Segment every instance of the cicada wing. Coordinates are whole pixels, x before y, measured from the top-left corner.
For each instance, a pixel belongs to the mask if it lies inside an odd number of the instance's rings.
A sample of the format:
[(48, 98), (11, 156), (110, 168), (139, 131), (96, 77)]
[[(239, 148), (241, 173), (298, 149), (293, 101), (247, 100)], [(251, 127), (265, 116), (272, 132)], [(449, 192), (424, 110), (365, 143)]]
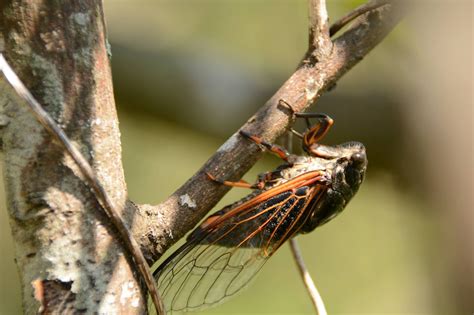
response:
[(233, 253), (231, 249), (220, 246), (208, 245), (195, 245), (189, 253), (172, 261), (170, 267), (163, 270), (163, 274), (158, 280), (158, 286), (167, 309), (173, 311), (183, 311), (196, 310), (223, 302), (245, 286), (266, 261), (267, 257), (259, 255), (259, 250), (255, 248), (238, 249)]
[(158, 268), (155, 273), (158, 287), (167, 309), (173, 311), (183, 311), (196, 310), (223, 302), (246, 286), (277, 248), (286, 240), (296, 233), (309, 215), (304, 211), (308, 204), (308, 200), (315, 192), (314, 187), (305, 186), (278, 194), (250, 208), (239, 212), (207, 230), (198, 228), (189, 240), (162, 264)]

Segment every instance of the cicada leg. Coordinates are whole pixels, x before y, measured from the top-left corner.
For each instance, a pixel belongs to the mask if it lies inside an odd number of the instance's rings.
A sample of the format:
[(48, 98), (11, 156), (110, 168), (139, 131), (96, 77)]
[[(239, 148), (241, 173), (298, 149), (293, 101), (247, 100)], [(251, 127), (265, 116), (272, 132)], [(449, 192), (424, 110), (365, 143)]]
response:
[(206, 173), (209, 179), (217, 183), (228, 186), (233, 187), (237, 187), (253, 189), (263, 189), (265, 186), (266, 182), (272, 179), (273, 179), (273, 172), (269, 172), (261, 174), (260, 174), (257, 180), (254, 184), (251, 184), (244, 180), (241, 180), (237, 182), (229, 181), (218, 178), (209, 173)]
[(303, 135), (303, 146), (309, 149), (313, 145), (318, 143), (320, 139), (322, 139), (327, 133), (334, 122), (330, 117), (324, 114), (314, 114), (313, 116), (309, 116), (313, 113), (301, 113), (296, 116), (301, 117), (309, 118), (307, 117), (315, 118), (319, 119), (318, 123), (309, 128)]
[(303, 139), (304, 137), (304, 135), (292, 128), (290, 128), (289, 131), (298, 137), (298, 138)]
[[(235, 182), (225, 180), (217, 178), (210, 173), (206, 173), (209, 179), (215, 182), (228, 186), (235, 187), (239, 187), (253, 189), (263, 189), (268, 181), (275, 180), (275, 175), (279, 175), (279, 172), (269, 172), (260, 174), (257, 180), (253, 185), (243, 180)], [(259, 145), (261, 145), (266, 149), (278, 156), (290, 165), (292, 164), (288, 160), (290, 153), (286, 149), (282, 147), (265, 141), (259, 137), (251, 134), (245, 131), (240, 131), (240, 134), (244, 137), (254, 142)]]
[[(303, 148), (310, 153), (315, 151), (317, 144), (327, 133), (334, 122), (332, 118), (327, 115), (323, 113), (304, 113), (296, 112), (290, 104), (284, 100), (280, 100), (280, 104), (287, 107), (292, 113), (295, 117), (300, 118), (304, 118), (307, 125), (308, 130), (301, 134), (291, 129), (291, 131), (301, 138), (303, 139)], [(311, 125), (310, 118), (318, 119), (318, 123)]]
[(241, 135), (257, 144), (261, 145), (265, 148), (271, 152), (275, 154), (285, 161), (288, 162), (288, 158), (290, 154), (286, 149), (282, 147), (265, 141), (259, 137), (251, 134), (245, 131), (240, 130)]

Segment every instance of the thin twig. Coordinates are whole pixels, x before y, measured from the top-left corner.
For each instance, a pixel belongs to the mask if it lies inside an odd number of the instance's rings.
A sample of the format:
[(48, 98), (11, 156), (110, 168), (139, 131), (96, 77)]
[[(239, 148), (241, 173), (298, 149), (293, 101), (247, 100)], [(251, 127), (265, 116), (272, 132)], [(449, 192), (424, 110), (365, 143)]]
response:
[[(315, 308), (318, 315), (328, 315), (324, 305), (322, 298), (319, 293), (306, 267), (296, 238), (292, 238), (289, 243), (292, 254), (297, 266), (312, 303)], [(293, 153), (293, 132), (289, 131), (286, 134), (286, 149), (291, 153)]]
[(328, 14), (325, 0), (309, 0), (308, 3), (309, 25), (309, 45), (317, 59), (320, 59), (328, 54), (329, 54), (332, 45), (329, 33)]
[(306, 267), (299, 247), (297, 242), (295, 238), (290, 239), (290, 248), (299, 271), (316, 311), (316, 315), (328, 315), (323, 301), (309, 273)]
[(332, 24), (329, 30), (330, 38), (334, 35), (341, 29), (349, 23), (358, 17), (366, 13), (379, 8), (385, 5), (391, 4), (389, 0), (378, 0), (380, 1), (375, 1), (364, 4), (358, 7), (352, 11), (348, 13)]
[(148, 265), (138, 244), (126, 226), (121, 217), (118, 209), (114, 204), (97, 178), (94, 171), (91, 166), (81, 153), (71, 142), (65, 133), (56, 123), (33, 96), (21, 81), (5, 59), (0, 53), (0, 70), (18, 95), (24, 99), (34, 114), (36, 118), (44, 127), (49, 132), (53, 138), (57, 140), (71, 156), (85, 177), (95, 194), (105, 213), (112, 222), (135, 262), (139, 272), (147, 287), (158, 314), (165, 314), (164, 308), (160, 298), (155, 282)]

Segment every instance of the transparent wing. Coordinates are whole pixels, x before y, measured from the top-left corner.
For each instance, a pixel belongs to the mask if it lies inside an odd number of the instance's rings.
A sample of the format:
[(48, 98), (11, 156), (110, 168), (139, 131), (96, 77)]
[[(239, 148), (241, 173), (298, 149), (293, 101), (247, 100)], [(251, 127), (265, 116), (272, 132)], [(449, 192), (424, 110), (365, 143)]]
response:
[(246, 286), (253, 277), (262, 267), (266, 261), (281, 244), (296, 233), (301, 228), (311, 212), (306, 211), (309, 200), (313, 199), (319, 191), (317, 187), (304, 186), (294, 190), (285, 191), (256, 204), (255, 206), (239, 210), (235, 215), (228, 216), (234, 207), (225, 208), (209, 218), (214, 218), (226, 215), (225, 220), (209, 227), (202, 228), (205, 224), (195, 230), (186, 243), (171, 256), (154, 272), (162, 298), (168, 311), (185, 311), (201, 309), (224, 301)]

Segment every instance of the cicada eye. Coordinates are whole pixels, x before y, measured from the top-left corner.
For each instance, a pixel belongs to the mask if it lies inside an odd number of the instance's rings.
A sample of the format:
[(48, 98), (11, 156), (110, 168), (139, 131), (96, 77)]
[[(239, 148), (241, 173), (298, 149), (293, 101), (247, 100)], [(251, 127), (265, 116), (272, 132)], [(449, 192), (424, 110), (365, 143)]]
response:
[(356, 167), (365, 165), (367, 161), (367, 157), (365, 153), (366, 152), (356, 152), (358, 153), (354, 153), (351, 157), (351, 160), (354, 166), (356, 166)]

